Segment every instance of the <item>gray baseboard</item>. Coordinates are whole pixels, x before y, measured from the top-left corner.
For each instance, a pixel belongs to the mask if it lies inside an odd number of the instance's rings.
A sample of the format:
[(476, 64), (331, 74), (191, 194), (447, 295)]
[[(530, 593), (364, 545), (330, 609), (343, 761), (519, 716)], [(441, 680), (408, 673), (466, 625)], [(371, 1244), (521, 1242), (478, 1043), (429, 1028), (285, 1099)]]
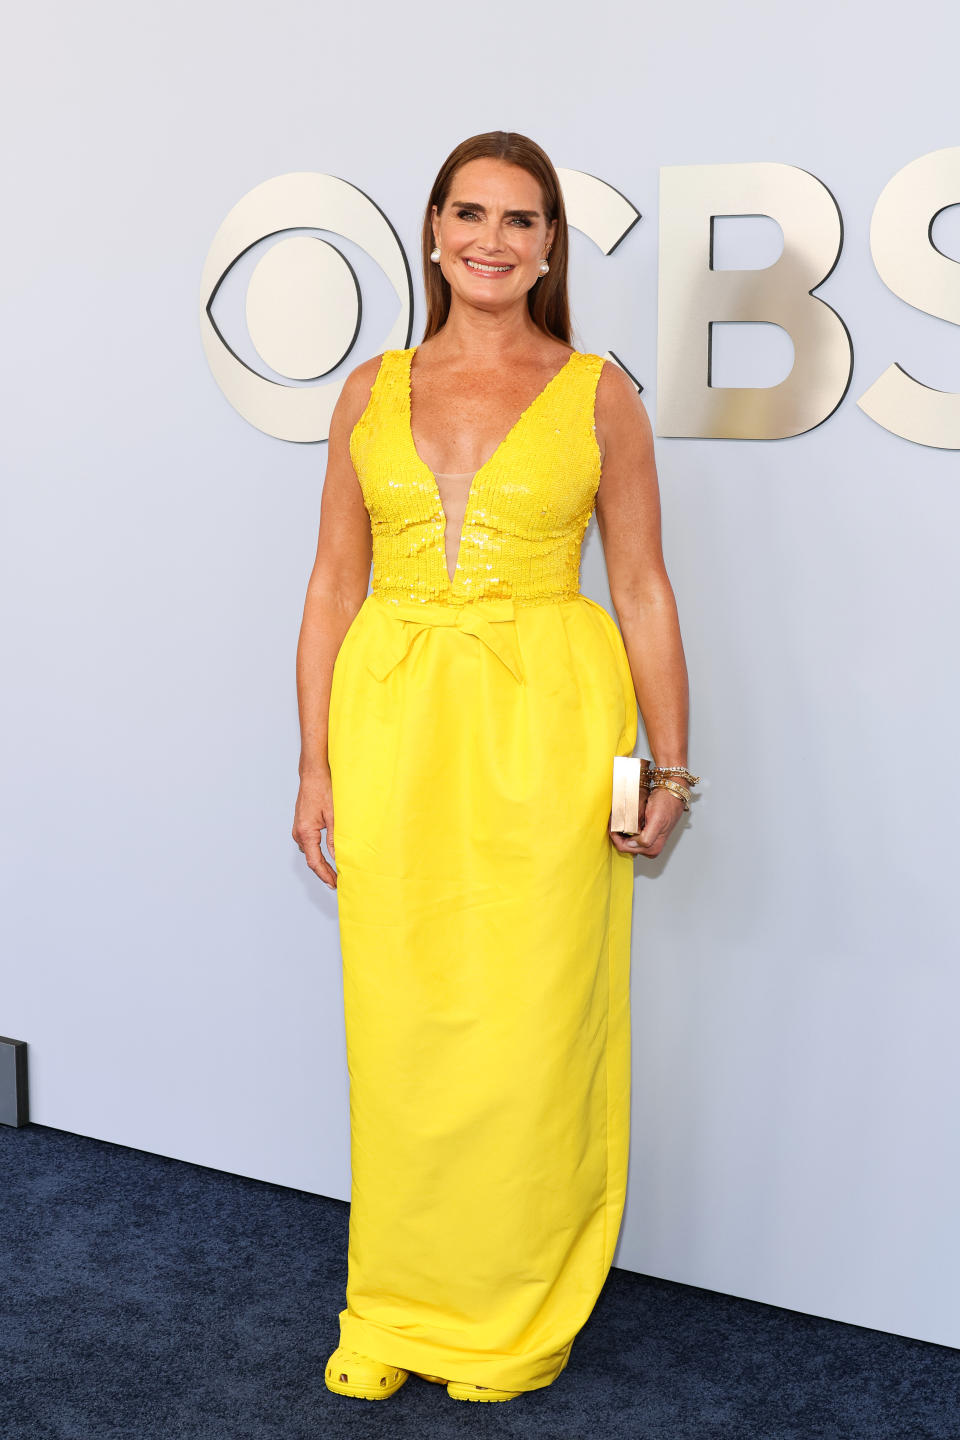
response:
[(13, 1126), (21, 1126), (27, 1124), (29, 1120), (27, 1073), (27, 1042), (0, 1036), (0, 1123)]

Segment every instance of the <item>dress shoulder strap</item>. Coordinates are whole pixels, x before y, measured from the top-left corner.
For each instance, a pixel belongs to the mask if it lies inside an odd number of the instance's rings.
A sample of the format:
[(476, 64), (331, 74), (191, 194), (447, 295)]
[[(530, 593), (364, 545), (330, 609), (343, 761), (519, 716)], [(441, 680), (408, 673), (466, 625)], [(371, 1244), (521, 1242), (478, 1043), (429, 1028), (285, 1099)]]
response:
[(569, 405), (575, 405), (580, 410), (588, 411), (592, 420), (597, 386), (605, 357), (592, 352), (574, 351), (569, 364), (558, 374), (550, 395), (552, 403), (549, 409), (552, 413), (559, 407), (569, 413)]
[(373, 382), (367, 404), (352, 430), (350, 438), (350, 454), (356, 468), (361, 462), (361, 456), (378, 436), (387, 439), (387, 428), (391, 423), (398, 424), (403, 411), (406, 393), (405, 363), (408, 351), (394, 348), (382, 352), (380, 364)]
[(590, 413), (591, 420), (595, 429), (595, 423), (594, 419), (597, 387), (606, 357), (600, 355), (593, 352), (579, 352), (580, 356), (579, 369), (581, 392)]
[(600, 355), (593, 352), (579, 352), (581, 360), (581, 367), (584, 373), (591, 377), (594, 382), (598, 381), (606, 357)]
[(408, 350), (394, 348), (385, 350), (382, 354), (381, 361), (374, 383), (372, 393), (393, 389), (402, 377)]

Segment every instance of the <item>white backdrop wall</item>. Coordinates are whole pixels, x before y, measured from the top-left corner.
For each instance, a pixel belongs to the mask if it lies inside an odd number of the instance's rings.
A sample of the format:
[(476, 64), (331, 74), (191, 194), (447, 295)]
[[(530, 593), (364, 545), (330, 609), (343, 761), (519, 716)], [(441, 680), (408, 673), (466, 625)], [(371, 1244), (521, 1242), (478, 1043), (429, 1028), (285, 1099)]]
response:
[[(348, 1113), (335, 897), (309, 872), (290, 835), (299, 756), (293, 657), (313, 552), (327, 447), (272, 440), (238, 416), (213, 382), (198, 340), (199, 277), (209, 243), (229, 208), (263, 179), (301, 169), (342, 176), (370, 195), (394, 223), (415, 274), (414, 344), (423, 324), (417, 241), (427, 190), (443, 156), (465, 135), (500, 127), (532, 134), (559, 165), (596, 174), (624, 193), (644, 216), (610, 257), (573, 235), (572, 292), (578, 348), (615, 353), (639, 380), (656, 419), (658, 169), (664, 165), (769, 160), (802, 166), (831, 188), (844, 218), (844, 253), (819, 294), (845, 318), (856, 354), (850, 393), (829, 421), (794, 439), (771, 442), (658, 439), (665, 551), (681, 614), (692, 689), (691, 765), (712, 782), (658, 861), (635, 866), (633, 1161), (617, 1264), (669, 1279), (941, 1343), (960, 1346), (956, 1017), (960, 1003), (954, 869), (958, 454), (900, 441), (865, 417), (854, 401), (893, 359), (935, 389), (960, 390), (958, 333), (890, 295), (872, 267), (868, 241), (871, 208), (887, 180), (914, 157), (959, 142), (955, 101), (958, 19), (940, 5), (811, 1), (800, 13), (737, 0), (723, 9), (695, 0), (675, 13), (602, 3), (543, 15), (493, 3), (476, 12), (237, 3), (20, 8), (2, 94), (8, 203), (3, 290), (4, 920), (0, 1032), (29, 1041), (33, 1121), (325, 1195), (349, 1197)], [(357, 248), (341, 243), (363, 288), (363, 324), (342, 372), (381, 349), (396, 303)], [(609, 606), (595, 520), (585, 543), (583, 590)], [(243, 265), (221, 311), (242, 354)], [(939, 221), (938, 244), (960, 259), (956, 207)], [(748, 222), (737, 222), (729, 263), (750, 264)], [(769, 360), (773, 384), (791, 361)]]

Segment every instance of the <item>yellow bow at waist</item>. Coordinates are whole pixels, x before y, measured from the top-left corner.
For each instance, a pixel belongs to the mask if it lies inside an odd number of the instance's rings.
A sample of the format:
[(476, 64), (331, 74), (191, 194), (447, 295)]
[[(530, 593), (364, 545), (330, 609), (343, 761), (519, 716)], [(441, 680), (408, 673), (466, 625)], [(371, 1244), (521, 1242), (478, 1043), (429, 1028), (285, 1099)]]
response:
[(383, 638), (376, 658), (368, 662), (368, 668), (376, 678), (382, 680), (404, 659), (417, 635), (431, 626), (456, 627), (478, 638), (499, 658), (519, 682), (523, 683), (524, 673), (514, 624), (515, 612), (514, 601), (508, 597), (451, 605), (435, 602), (378, 602), (377, 610), (394, 623), (383, 626)]

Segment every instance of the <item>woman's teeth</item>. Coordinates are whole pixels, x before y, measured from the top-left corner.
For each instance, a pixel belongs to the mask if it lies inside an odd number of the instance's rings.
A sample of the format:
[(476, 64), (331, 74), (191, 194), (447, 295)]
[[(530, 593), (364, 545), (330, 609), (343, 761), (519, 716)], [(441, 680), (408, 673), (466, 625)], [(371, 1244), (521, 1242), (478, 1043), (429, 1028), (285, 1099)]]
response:
[(514, 268), (513, 265), (495, 266), (484, 265), (466, 258), (464, 263), (470, 268), (482, 274), (497, 274), (506, 273)]

